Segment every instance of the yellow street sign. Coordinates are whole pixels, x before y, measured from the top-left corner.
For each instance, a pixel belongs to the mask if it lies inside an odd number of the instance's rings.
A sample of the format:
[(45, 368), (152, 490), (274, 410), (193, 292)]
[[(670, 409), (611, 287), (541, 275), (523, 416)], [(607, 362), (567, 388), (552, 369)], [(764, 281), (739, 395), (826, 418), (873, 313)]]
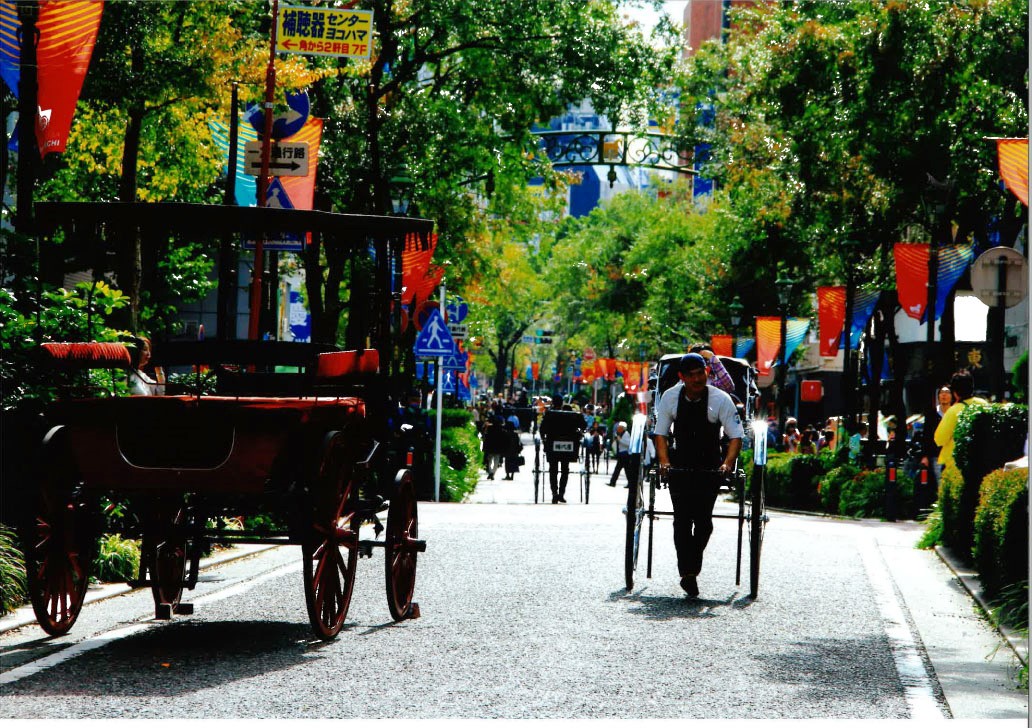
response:
[(283, 52), (358, 58), (369, 58), (371, 51), (373, 11), (329, 8), (298, 6), (281, 6), (278, 19), (276, 52)]

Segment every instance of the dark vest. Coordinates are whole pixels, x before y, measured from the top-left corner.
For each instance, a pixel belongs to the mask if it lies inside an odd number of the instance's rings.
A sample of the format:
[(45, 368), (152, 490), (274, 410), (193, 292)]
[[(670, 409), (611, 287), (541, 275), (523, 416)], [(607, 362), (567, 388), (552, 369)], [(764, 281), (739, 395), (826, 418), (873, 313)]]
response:
[(720, 423), (709, 423), (707, 415), (709, 388), (705, 389), (702, 397), (696, 402), (688, 401), (683, 386), (678, 399), (677, 412), (672, 431), (674, 442), (674, 449), (670, 455), (671, 463), (674, 467), (695, 469), (712, 470), (718, 469), (722, 461), (720, 441)]

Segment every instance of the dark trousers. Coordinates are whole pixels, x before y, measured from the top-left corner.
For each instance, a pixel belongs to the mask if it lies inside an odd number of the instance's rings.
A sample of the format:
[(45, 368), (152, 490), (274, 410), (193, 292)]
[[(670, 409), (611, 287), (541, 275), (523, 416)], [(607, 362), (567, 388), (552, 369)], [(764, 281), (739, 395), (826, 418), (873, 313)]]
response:
[(549, 476), (551, 491), (554, 496), (564, 497), (569, 476), (570, 466), (569, 461), (561, 460), (549, 460)]
[(610, 486), (615, 486), (619, 475), (622, 469), (629, 485), (635, 484), (637, 480), (637, 468), (639, 457), (633, 456), (628, 452), (623, 452), (617, 454), (615, 467), (610, 482)]
[(697, 575), (701, 571), (704, 551), (713, 531), (712, 514), (719, 486), (714, 477), (700, 474), (672, 474), (670, 478), (670, 494), (674, 510), (673, 528), (674, 542), (680, 576)]

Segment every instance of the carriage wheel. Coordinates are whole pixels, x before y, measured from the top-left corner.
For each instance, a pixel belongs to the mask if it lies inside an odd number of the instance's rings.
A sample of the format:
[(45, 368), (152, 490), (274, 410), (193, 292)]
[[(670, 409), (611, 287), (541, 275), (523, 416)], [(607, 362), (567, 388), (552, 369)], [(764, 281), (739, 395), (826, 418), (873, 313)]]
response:
[(324, 640), (334, 639), (344, 624), (353, 591), (358, 554), (358, 523), (354, 511), (353, 499), (356, 489), (352, 458), (342, 433), (332, 432), (325, 437), (321, 463), (313, 484), (312, 525), (302, 544), (304, 590), (310, 622), (317, 637)]
[(168, 619), (179, 607), (187, 574), (186, 565), (188, 550), (187, 528), (189, 524), (189, 515), (185, 507), (177, 509), (173, 518), (166, 522), (159, 521), (153, 537), (149, 541), (154, 545), (149, 549), (145, 550), (150, 560), (151, 585), (157, 618)]
[(403, 470), (397, 475), (395, 492), (390, 500), (385, 537), (385, 568), (387, 601), (393, 619), (399, 621), (415, 615), (412, 610), (418, 551), (416, 543), (418, 536), (418, 522), (417, 503), (410, 470)]
[(39, 626), (50, 635), (59, 636), (68, 632), (79, 616), (89, 584), (89, 570), (93, 557), (97, 535), (89, 502), (78, 493), (76, 478), (67, 466), (71, 456), (64, 449), (45, 445), (41, 466), (39, 495), (30, 520), (24, 527), (23, 540), (28, 592)]
[(757, 597), (760, 571), (760, 563), (763, 535), (766, 518), (765, 512), (764, 493), (765, 467), (757, 466), (754, 471), (751, 487), (750, 526), (749, 534), (750, 540), (750, 591), (749, 596), (753, 598)]
[(634, 576), (638, 557), (643, 520), (645, 513), (645, 501), (643, 495), (644, 478), (638, 477), (634, 486), (628, 487), (628, 496), (626, 508), (625, 568), (625, 576), (626, 588), (629, 592), (634, 586)]

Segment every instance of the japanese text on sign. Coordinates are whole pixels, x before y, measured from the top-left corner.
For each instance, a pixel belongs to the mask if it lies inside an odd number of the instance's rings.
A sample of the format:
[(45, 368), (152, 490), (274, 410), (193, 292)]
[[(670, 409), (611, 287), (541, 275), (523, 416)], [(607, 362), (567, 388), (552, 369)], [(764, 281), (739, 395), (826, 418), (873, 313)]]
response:
[(373, 11), (293, 6), (282, 6), (279, 14), (276, 51), (358, 58), (370, 58)]

